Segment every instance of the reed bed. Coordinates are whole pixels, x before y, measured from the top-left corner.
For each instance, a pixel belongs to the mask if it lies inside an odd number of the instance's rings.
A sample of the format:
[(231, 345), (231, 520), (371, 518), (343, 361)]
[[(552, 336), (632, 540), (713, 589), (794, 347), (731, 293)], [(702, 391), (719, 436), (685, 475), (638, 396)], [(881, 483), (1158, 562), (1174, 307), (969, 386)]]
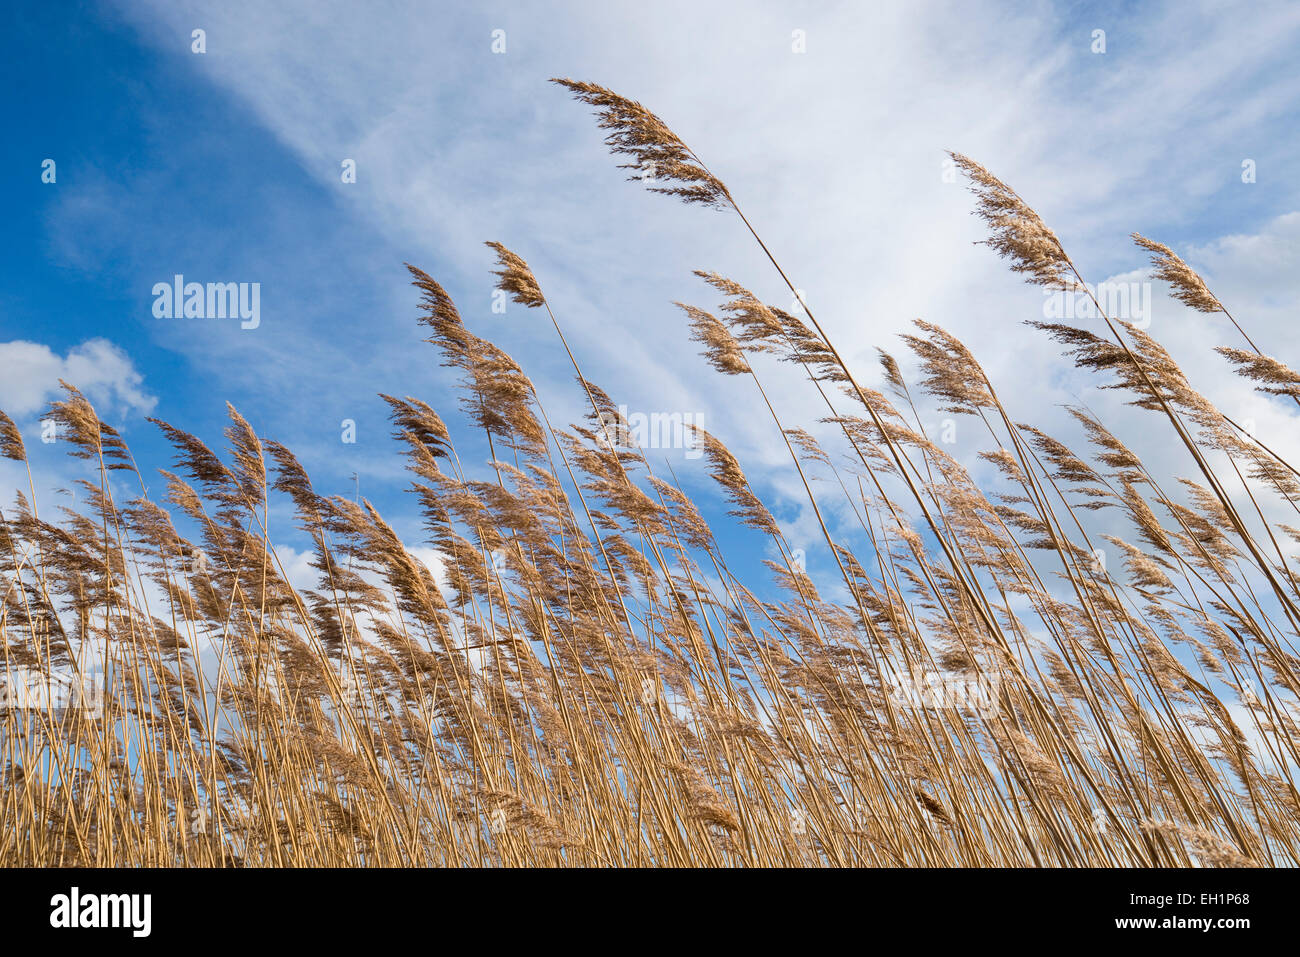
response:
[[(944, 328), (923, 321), (903, 340), (922, 376), (908, 384), (896, 359), (881, 352), (880, 391), (862, 384), (815, 316), (766, 305), (735, 280), (701, 270), (699, 304), (681, 304), (705, 361), (771, 420), (822, 534), (831, 573), (814, 582), (734, 453), (702, 428), (695, 438), (730, 510), (716, 530), (671, 471), (656, 470), (609, 394), (581, 373), (583, 343), (564, 338), (562, 313), (522, 257), (496, 242), (499, 285), (519, 304), (546, 312), (572, 364), (585, 421), (555, 424), (519, 364), (467, 326), (436, 279), (409, 266), (430, 344), (459, 381), (461, 405), (448, 419), (417, 398), (384, 395), (438, 571), (426, 566), (370, 503), (318, 492), (290, 449), (259, 436), (232, 406), (223, 454), (169, 423), (156, 422), (176, 451), (161, 502), (151, 500), (125, 442), (72, 384), (47, 413), (85, 471), (77, 506), (54, 519), (21, 491), (0, 520), (0, 635), (7, 695), (0, 717), (0, 862), (12, 866), (1287, 866), (1300, 854), (1300, 797), (1296, 789), (1300, 530), (1275, 518), (1300, 507), (1300, 473), (1202, 397), (1153, 335), (1103, 311), (1089, 327), (1034, 321), (1074, 363), (1145, 411), (1147, 444), (1164, 428), (1184, 453), (1185, 476), (1171, 483), (1087, 408), (1069, 409), (1088, 441), (1079, 451), (1010, 414), (975, 357)], [(654, 168), (653, 190), (740, 217), (793, 294), (795, 288), (720, 179), (651, 111), (595, 84), (555, 81), (595, 110), (611, 151), (633, 169)], [(1076, 293), (1089, 288), (1055, 234), (1011, 188), (973, 160), (955, 153), (994, 251), (1029, 282)], [(1180, 301), (1223, 318), (1239, 341), (1220, 350), (1234, 369), (1280, 400), (1300, 402), (1300, 375), (1259, 350), (1198, 275), (1164, 244), (1133, 237)], [(266, 529), (271, 501), (289, 503), (313, 549), (314, 589), (293, 588)], [(925, 409), (938, 405), (987, 437), (982, 485), (925, 430)], [(826, 411), (817, 422), (791, 421), (761, 374), (776, 358), (795, 369)], [(734, 572), (720, 539), (771, 555), (760, 581)], [(0, 413), (0, 455), (26, 462), (20, 429)], [(491, 462), (467, 469), (455, 437), (489, 446)], [(18, 691), (71, 685), (77, 693), (21, 699)]]

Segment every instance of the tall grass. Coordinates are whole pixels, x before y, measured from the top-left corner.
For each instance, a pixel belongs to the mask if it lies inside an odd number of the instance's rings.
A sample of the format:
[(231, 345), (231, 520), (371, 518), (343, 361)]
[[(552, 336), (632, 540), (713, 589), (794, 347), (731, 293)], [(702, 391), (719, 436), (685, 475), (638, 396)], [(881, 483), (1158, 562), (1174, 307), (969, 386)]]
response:
[[(232, 407), (224, 457), (193, 435), (157, 421), (177, 453), (162, 502), (151, 501), (125, 443), (72, 385), (48, 413), (86, 470), (79, 507), (53, 522), (22, 492), (0, 521), (0, 632), (8, 704), (0, 712), (0, 861), (8, 865), (580, 865), (1183, 866), (1292, 865), (1300, 851), (1296, 724), (1299, 530), (1271, 517), (1300, 503), (1298, 472), (1199, 394), (1155, 337), (1101, 310), (1095, 328), (1033, 322), (1075, 362), (1127, 396), (1180, 444), (1189, 474), (1172, 487), (1088, 409), (1071, 408), (1090, 445), (1080, 452), (1012, 417), (972, 353), (942, 328), (922, 321), (905, 340), (923, 375), (909, 385), (892, 355), (880, 353), (886, 394), (862, 385), (819, 321), (765, 304), (734, 280), (701, 271), (701, 291), (718, 305), (681, 304), (706, 361), (770, 418), (833, 561), (833, 575), (815, 584), (735, 456), (712, 434), (696, 433), (709, 469), (732, 506), (725, 541), (762, 541), (772, 578), (742, 581), (709, 522), (672, 474), (656, 474), (612, 397), (581, 373), (582, 344), (564, 338), (561, 315), (524, 259), (496, 242), (499, 286), (523, 306), (545, 309), (573, 366), (587, 421), (557, 426), (516, 361), (467, 327), (442, 286), (409, 266), (431, 344), (460, 379), (462, 435), (487, 440), (492, 462), (467, 470), (444, 418), (419, 399), (385, 395), (430, 544), (444, 560), (437, 576), (367, 502), (318, 493), (290, 450), (260, 437)], [(724, 184), (656, 115), (606, 88), (557, 80), (597, 110), (612, 152), (654, 171), (654, 190), (739, 215), (792, 291), (793, 286)], [(993, 249), (1030, 282), (1069, 291), (1088, 289), (1057, 237), (1013, 190), (972, 160), (953, 154), (973, 191)], [(1200, 278), (1166, 246), (1135, 236), (1180, 301), (1230, 320), (1248, 347), (1220, 351), (1264, 390), (1300, 403), (1300, 376), (1259, 350)], [(271, 498), (289, 501), (313, 548), (314, 589), (293, 588), (266, 531)], [(937, 402), (987, 436), (983, 487), (925, 431), (923, 404)], [(817, 423), (790, 420), (753, 358), (761, 353), (796, 365), (827, 411)], [(20, 430), (0, 413), (0, 455), (26, 462)], [(59, 683), (103, 687), (81, 697), (14, 694)], [(140, 484), (140, 495), (120, 502), (109, 474)]]

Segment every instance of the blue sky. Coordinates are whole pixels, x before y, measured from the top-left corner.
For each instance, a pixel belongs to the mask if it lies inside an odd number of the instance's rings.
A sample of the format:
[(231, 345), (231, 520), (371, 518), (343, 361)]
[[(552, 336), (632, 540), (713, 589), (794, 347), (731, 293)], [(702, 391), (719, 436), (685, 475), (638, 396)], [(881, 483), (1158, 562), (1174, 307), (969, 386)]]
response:
[[(1139, 274), (1146, 261), (1126, 238), (1133, 229), (1171, 245), (1203, 273), (1265, 349), (1295, 362), (1300, 345), (1294, 307), (1300, 291), (1300, 143), (1300, 8), (1277, 3), (1225, 10), (1211, 4), (655, 3), (183, 3), (37, 5), (14, 15), (0, 69), (9, 96), (1, 188), (6, 216), (0, 287), (0, 403), (24, 428), (40, 484), (54, 488), (74, 473), (57, 448), (39, 443), (39, 410), (64, 374), (87, 391), (105, 419), (122, 429), (146, 472), (167, 464), (168, 453), (143, 415), (156, 415), (218, 446), (228, 400), (262, 433), (294, 448), (322, 491), (352, 494), (352, 476), (400, 530), (418, 539), (379, 391), (423, 397), (456, 424), (451, 380), (422, 335), (403, 261), (420, 265), (448, 288), (469, 325), (519, 358), (561, 423), (582, 413), (546, 316), (515, 306), (493, 315), (490, 239), (504, 242), (532, 264), (589, 377), (633, 410), (695, 413), (738, 454), (796, 542), (818, 550), (793, 470), (748, 384), (718, 379), (699, 358), (673, 300), (717, 306), (692, 269), (718, 270), (786, 308), (791, 298), (734, 218), (644, 193), (605, 154), (587, 111), (545, 80), (556, 74), (597, 81), (656, 109), (727, 183), (864, 380), (875, 381), (874, 346), (902, 352), (895, 336), (917, 317), (948, 327), (974, 349), (1015, 414), (1069, 438), (1059, 404), (1081, 398), (1139, 428), (1141, 422), (1060, 361), (1056, 346), (1017, 325), (1042, 315), (1042, 293), (1016, 280), (983, 246), (967, 192), (942, 178), (943, 149), (967, 152), (1014, 186), (1046, 218), (1091, 281)], [(1300, 452), (1291, 413), (1231, 378), (1210, 347), (1236, 343), (1222, 327), (1165, 299), (1158, 288), (1151, 330), (1229, 414), (1256, 419), (1273, 448)], [(154, 318), (152, 286), (180, 272), (189, 280), (261, 283), (261, 326)], [(790, 380), (781, 404), (803, 426), (818, 414), (814, 398)], [(700, 467), (667, 453), (686, 484), (705, 489)], [(961, 434), (957, 449), (976, 468), (977, 437)], [(357, 444), (340, 442), (340, 422), (356, 420)], [(341, 183), (340, 163), (356, 160), (357, 182)], [(205, 30), (206, 53), (192, 53), (191, 30)], [(57, 182), (41, 183), (44, 159), (56, 160)], [(493, 30), (505, 30), (506, 53), (492, 53)], [(1256, 163), (1256, 182), (1241, 182), (1244, 160)], [(1105, 30), (1106, 52), (1092, 52), (1096, 30)], [(803, 31), (807, 52), (793, 51), (793, 31)], [(26, 484), (6, 466), (0, 484)]]

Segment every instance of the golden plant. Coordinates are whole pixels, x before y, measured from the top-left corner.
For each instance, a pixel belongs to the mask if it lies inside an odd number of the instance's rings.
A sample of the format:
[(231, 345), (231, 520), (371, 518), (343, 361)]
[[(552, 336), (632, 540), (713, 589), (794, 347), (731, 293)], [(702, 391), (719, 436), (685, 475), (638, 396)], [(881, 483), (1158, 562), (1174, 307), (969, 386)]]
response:
[[(467, 435), (481, 431), (492, 454), (487, 477), (466, 472), (446, 421), (424, 401), (384, 394), (438, 568), (427, 567), (369, 502), (318, 493), (290, 450), (263, 438), (231, 407), (225, 457), (188, 432), (157, 422), (177, 452), (162, 504), (151, 500), (125, 443), (72, 385), (50, 411), (77, 457), (90, 463), (80, 503), (56, 523), (40, 516), (33, 486), (0, 516), (0, 679), (0, 863), (25, 866), (484, 866), (1234, 866), (1295, 864), (1300, 850), (1300, 796), (1296, 792), (1299, 594), (1295, 527), (1267, 518), (1300, 502), (1300, 474), (1201, 396), (1157, 339), (1097, 307), (1099, 328), (1031, 323), (1176, 436), (1194, 473), (1168, 490), (1133, 448), (1086, 408), (1070, 409), (1092, 448), (1084, 454), (1010, 415), (974, 355), (940, 326), (923, 321), (904, 339), (923, 375), (910, 387), (892, 355), (880, 353), (886, 394), (862, 385), (816, 318), (768, 306), (735, 280), (700, 271), (718, 306), (681, 305), (709, 365), (756, 393), (783, 443), (834, 564), (834, 580), (814, 582), (735, 454), (702, 428), (693, 437), (731, 507), (726, 540), (753, 538), (769, 550), (772, 581), (742, 581), (709, 522), (672, 473), (656, 474), (609, 393), (585, 378), (537, 277), (519, 255), (493, 242), (501, 288), (526, 307), (545, 307), (582, 387), (588, 422), (557, 427), (519, 364), (466, 326), (445, 289), (412, 266), (429, 340), (459, 377)], [(794, 288), (720, 179), (651, 111), (595, 84), (556, 80), (597, 111), (612, 152), (655, 170), (654, 191), (738, 214), (793, 293)], [(1019, 195), (973, 160), (952, 154), (975, 194), (991, 247), (1032, 283), (1092, 295), (1059, 239)], [(927, 396), (988, 434), (986, 460), (998, 477), (981, 485), (926, 433), (918, 403)], [(271, 497), (284, 497), (312, 544), (316, 588), (293, 588), (266, 531)], [(796, 365), (827, 408), (820, 422), (788, 422), (760, 377), (760, 353)], [(1235, 321), (1199, 276), (1167, 247), (1135, 235), (1178, 300)], [(1300, 401), (1300, 377), (1246, 339), (1251, 351), (1223, 347), (1223, 355), (1266, 392)], [(0, 412), (0, 456), (26, 462), (20, 429)], [(141, 495), (119, 503), (109, 484), (110, 470), (139, 480)]]

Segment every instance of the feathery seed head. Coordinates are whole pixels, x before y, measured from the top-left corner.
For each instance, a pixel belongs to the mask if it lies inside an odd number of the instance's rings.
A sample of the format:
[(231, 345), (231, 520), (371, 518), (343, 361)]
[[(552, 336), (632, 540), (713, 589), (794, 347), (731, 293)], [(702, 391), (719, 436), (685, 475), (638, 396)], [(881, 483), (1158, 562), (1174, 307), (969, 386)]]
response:
[(1169, 283), (1173, 288), (1172, 297), (1199, 311), (1209, 313), (1222, 311), (1222, 305), (1210, 291), (1201, 277), (1168, 247), (1134, 232), (1132, 236), (1134, 242), (1152, 253), (1151, 262), (1154, 267), (1153, 277)]
[(970, 181), (970, 190), (979, 198), (975, 213), (989, 225), (992, 235), (985, 243), (991, 247), (1002, 257), (1011, 260), (1013, 271), (1027, 274), (1025, 280), (1033, 284), (1072, 290), (1079, 288), (1072, 266), (1059, 240), (1038, 214), (1007, 185), (978, 163), (961, 154), (949, 152), (950, 156)]
[(525, 260), (499, 243), (490, 241), (485, 244), (497, 251), (500, 269), (493, 271), (499, 278), (498, 287), (511, 294), (514, 301), (527, 307), (534, 308), (544, 305), (546, 301), (534, 276)]
[(596, 84), (554, 77), (551, 82), (564, 86), (578, 99), (596, 108), (600, 127), (611, 131), (605, 140), (612, 153), (630, 156), (635, 161), (620, 167), (641, 171), (628, 179), (669, 185), (646, 185), (650, 191), (677, 196), (686, 202), (721, 208), (731, 205), (731, 198), (724, 184), (710, 173), (680, 138), (656, 115), (637, 102), (630, 100)]

